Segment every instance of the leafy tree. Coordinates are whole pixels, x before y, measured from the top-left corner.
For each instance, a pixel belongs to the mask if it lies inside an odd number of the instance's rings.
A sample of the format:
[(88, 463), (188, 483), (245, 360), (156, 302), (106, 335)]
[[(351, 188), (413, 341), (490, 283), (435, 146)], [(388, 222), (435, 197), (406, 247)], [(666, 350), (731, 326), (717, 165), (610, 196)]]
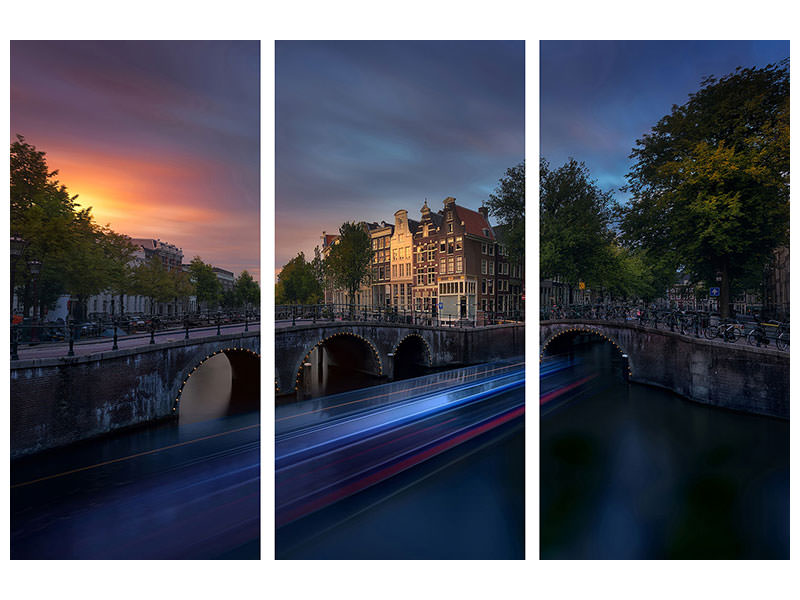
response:
[(178, 315), (178, 308), (179, 302), (183, 307), (183, 313), (188, 312), (188, 305), (189, 297), (195, 294), (195, 288), (188, 273), (180, 269), (173, 269), (168, 272), (171, 280), (170, 286), (174, 296), (174, 314)]
[(728, 316), (731, 290), (752, 285), (759, 280), (764, 267), (775, 248), (788, 242), (789, 195), (789, 84), (788, 61), (760, 68), (741, 69), (719, 79), (712, 77), (704, 79), (699, 90), (682, 106), (676, 106), (637, 142), (630, 157), (636, 162), (627, 176), (632, 201), (621, 210), (623, 239), (632, 247), (640, 248), (670, 265), (673, 273), (684, 267), (694, 280), (719, 281), (721, 315)]
[(540, 277), (560, 277), (572, 287), (583, 281), (590, 289), (598, 289), (605, 286), (617, 266), (619, 255), (613, 248), (614, 237), (610, 227), (614, 203), (610, 192), (603, 192), (591, 178), (587, 166), (572, 159), (556, 170), (552, 170), (546, 160), (542, 159), (540, 165)]
[(496, 218), (499, 223), (507, 227), (506, 241), (510, 257), (520, 263), (524, 262), (525, 222), (525, 163), (523, 162), (506, 170), (506, 175), (499, 180), (499, 185), (489, 197), (487, 204), (490, 214)]
[[(54, 300), (64, 289), (64, 273), (58, 264), (67, 254), (72, 241), (71, 232), (76, 215), (75, 197), (70, 197), (66, 189), (56, 178), (58, 171), (49, 171), (44, 153), (26, 142), (23, 136), (18, 135), (17, 140), (10, 145), (10, 234), (20, 242), (19, 254), (12, 256), (11, 271), (12, 301), (15, 289), (21, 282), (26, 290), (24, 297), (26, 314), (31, 303), (34, 308), (34, 315), (43, 298), (46, 304)], [(40, 272), (35, 278), (30, 267), (34, 264), (38, 264)], [(34, 298), (33, 287), (37, 291)]]
[(276, 304), (315, 304), (320, 302), (322, 295), (322, 289), (317, 280), (311, 263), (305, 260), (305, 254), (301, 252), (281, 268), (276, 286)]
[(369, 277), (373, 251), (370, 237), (362, 224), (346, 222), (339, 228), (339, 237), (332, 247), (324, 262), (324, 271), (329, 275), (334, 286), (342, 288), (348, 292), (352, 312), (354, 308), (356, 293), (359, 288)]
[(233, 289), (235, 296), (236, 305), (243, 306), (247, 309), (251, 306), (258, 305), (260, 301), (260, 289), (258, 284), (249, 273), (247, 270), (243, 270), (235, 280)]
[(162, 260), (154, 254), (150, 259), (136, 267), (134, 271), (134, 288), (137, 294), (149, 298), (150, 304), (150, 312), (155, 313), (156, 303), (167, 302), (174, 298), (174, 291), (172, 278), (169, 272), (163, 264)]
[(203, 262), (198, 255), (191, 261), (189, 269), (190, 278), (194, 286), (198, 303), (204, 303), (208, 309), (215, 308), (220, 300), (222, 291), (221, 285), (211, 265)]

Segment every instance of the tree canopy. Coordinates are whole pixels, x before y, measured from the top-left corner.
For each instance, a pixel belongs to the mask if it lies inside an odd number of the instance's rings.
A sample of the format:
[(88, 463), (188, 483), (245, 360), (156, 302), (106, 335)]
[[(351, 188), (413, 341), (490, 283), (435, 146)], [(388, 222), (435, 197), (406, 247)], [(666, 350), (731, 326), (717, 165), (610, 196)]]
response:
[(248, 307), (249, 306), (258, 305), (260, 298), (260, 289), (258, 284), (247, 270), (243, 270), (235, 280), (233, 289), (237, 305)]
[(330, 278), (334, 286), (347, 290), (351, 304), (354, 304), (357, 290), (369, 278), (373, 251), (370, 237), (362, 224), (353, 222), (344, 222), (339, 230), (339, 237), (332, 246), (329, 253), (324, 262), (324, 271)]
[[(61, 293), (71, 293), (83, 300), (106, 289), (119, 290), (126, 286), (126, 266), (134, 250), (127, 238), (110, 229), (96, 224), (89, 208), (80, 209), (76, 202), (77, 196), (70, 196), (66, 188), (56, 178), (58, 171), (50, 171), (46, 159), (46, 154), (25, 141), (19, 134), (10, 149), (10, 196), (11, 236), (17, 239), (19, 253), (12, 257), (12, 287), (23, 287), (20, 294), (27, 307), (33, 305), (35, 315), (38, 308), (53, 303)], [(39, 272), (34, 274), (33, 265)]]
[(719, 79), (709, 77), (703, 80), (699, 91), (690, 95), (686, 104), (676, 106), (636, 143), (631, 155), (635, 162), (627, 177), (626, 189), (632, 196), (630, 203), (621, 210), (621, 229), (625, 243), (659, 258), (675, 271), (686, 269), (695, 280), (719, 281), (721, 314), (727, 316), (731, 289), (746, 287), (759, 281), (764, 267), (775, 248), (788, 242), (789, 204), (789, 87), (788, 63), (783, 61), (763, 68), (741, 68)]
[(489, 197), (487, 204), (490, 214), (496, 218), (500, 224), (506, 226), (506, 244), (508, 248), (510, 257), (520, 262), (524, 262), (525, 244), (525, 163), (523, 162), (515, 166), (507, 169), (505, 176), (499, 180), (499, 185)]
[(322, 289), (316, 278), (312, 264), (306, 261), (304, 253), (301, 252), (282, 267), (277, 278), (275, 304), (318, 304), (322, 298)]
[(222, 286), (213, 269), (212, 265), (205, 263), (199, 256), (195, 256), (190, 263), (189, 270), (190, 279), (194, 287), (198, 303), (205, 303), (208, 309), (216, 308), (222, 296)]
[(571, 158), (562, 167), (552, 170), (544, 157), (540, 164), (540, 273), (542, 277), (560, 276), (567, 284), (575, 285), (582, 281), (592, 288), (598, 288), (605, 285), (615, 266), (615, 255), (612, 249), (613, 235), (610, 228), (613, 205), (612, 193), (602, 191), (591, 177), (587, 167)]

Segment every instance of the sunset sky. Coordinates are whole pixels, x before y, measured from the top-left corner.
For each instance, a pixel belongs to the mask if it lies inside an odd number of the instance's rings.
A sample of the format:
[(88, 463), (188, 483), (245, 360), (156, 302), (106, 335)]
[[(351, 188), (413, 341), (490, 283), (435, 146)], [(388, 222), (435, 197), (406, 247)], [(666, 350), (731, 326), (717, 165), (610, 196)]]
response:
[(709, 75), (722, 76), (733, 72), (738, 67), (761, 67), (789, 56), (789, 42), (773, 41), (542, 41), (540, 48), (540, 152), (555, 169), (572, 157), (585, 163), (603, 190), (613, 189), (618, 200), (627, 200), (627, 194), (618, 191), (631, 164), (629, 156), (636, 141), (670, 111), (673, 104), (681, 105), (688, 101), (688, 94), (699, 90), (702, 79)]
[(259, 280), (259, 192), (260, 78), (258, 42), (155, 42), (151, 41), (53, 42), (24, 41), (11, 43), (11, 142), (21, 133), (27, 142), (46, 152), (49, 168), (59, 170), (58, 178), (84, 207), (90, 205), (97, 221), (132, 237), (158, 238), (183, 248), (185, 263), (198, 255), (211, 264), (239, 273), (245, 268)]
[(396, 210), (408, 209), (410, 218), (417, 219), (426, 196), (432, 210), (440, 210), (445, 196), (453, 196), (463, 205), (476, 210), (495, 188), (507, 169), (524, 160), (525, 90), (524, 42), (373, 42), (276, 42), (276, 271), (301, 250), (310, 259), (323, 231), (334, 234), (345, 220), (393, 221)]

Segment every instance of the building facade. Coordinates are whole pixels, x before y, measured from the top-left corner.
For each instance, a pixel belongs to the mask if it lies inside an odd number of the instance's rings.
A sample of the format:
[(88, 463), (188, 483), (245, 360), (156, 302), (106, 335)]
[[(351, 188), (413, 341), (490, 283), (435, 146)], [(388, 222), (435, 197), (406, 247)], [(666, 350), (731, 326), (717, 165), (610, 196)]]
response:
[(377, 307), (387, 307), (391, 305), (391, 242), (394, 226), (384, 222), (372, 229), (371, 234), (373, 257), (371, 281), (372, 295), (372, 306)]
[(412, 293), (414, 280), (413, 265), (414, 235), (419, 223), (408, 219), (407, 210), (401, 209), (395, 213), (394, 233), (391, 237), (391, 306), (397, 310), (402, 311), (411, 310), (413, 304)]

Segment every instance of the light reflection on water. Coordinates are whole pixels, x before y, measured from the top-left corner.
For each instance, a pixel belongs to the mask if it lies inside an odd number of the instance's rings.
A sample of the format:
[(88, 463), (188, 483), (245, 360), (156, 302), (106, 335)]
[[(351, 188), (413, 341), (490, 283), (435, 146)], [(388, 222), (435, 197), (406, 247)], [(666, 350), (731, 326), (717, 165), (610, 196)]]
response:
[(179, 424), (183, 425), (220, 418), (228, 414), (232, 392), (232, 371), (230, 363), (227, 357), (223, 352), (212, 356), (201, 365), (188, 380), (181, 395), (179, 417)]

